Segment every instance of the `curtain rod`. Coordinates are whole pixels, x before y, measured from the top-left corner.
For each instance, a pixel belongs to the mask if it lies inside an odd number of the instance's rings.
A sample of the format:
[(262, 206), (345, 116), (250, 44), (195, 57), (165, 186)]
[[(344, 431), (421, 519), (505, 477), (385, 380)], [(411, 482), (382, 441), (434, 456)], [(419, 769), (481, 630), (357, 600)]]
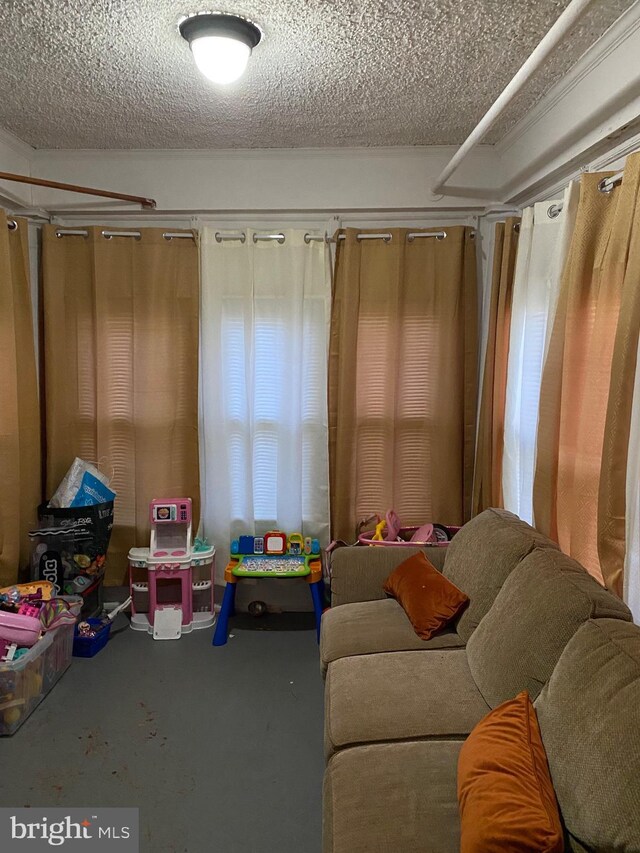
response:
[[(237, 241), (244, 243), (246, 239), (246, 232), (215, 232), (215, 238), (218, 243), (225, 241)], [(436, 232), (411, 232), (407, 234), (407, 241), (412, 243), (415, 238), (434, 237), (439, 240), (447, 238), (447, 232), (443, 230)], [(307, 244), (313, 241), (332, 243), (346, 239), (346, 234), (339, 234), (336, 239), (325, 235), (317, 235), (305, 233), (304, 240)], [(359, 241), (366, 240), (381, 239), (385, 242), (391, 242), (393, 235), (387, 231), (382, 233), (358, 233), (355, 238)], [(286, 236), (282, 233), (271, 233), (259, 234), (255, 233), (253, 237), (253, 242), (274, 240), (281, 244), (285, 242)], [(471, 236), (476, 236), (473, 231)]]
[[(607, 194), (611, 192), (618, 185), (622, 182), (624, 174), (622, 171), (612, 176), (601, 179), (598, 184), (597, 187), (600, 192)], [(547, 216), (552, 219), (557, 218), (563, 209), (564, 203), (560, 202), (555, 204), (550, 205), (547, 211)]]
[(568, 5), (482, 118), (456, 152), (439, 175), (432, 187), (432, 193), (440, 193), (451, 176), (459, 167), (470, 151), (474, 149), (484, 138), (498, 118), (562, 40), (575, 26), (589, 9), (595, 0), (572, 0)]
[[(102, 230), (101, 235), (107, 239), (114, 237), (131, 237), (137, 239), (141, 238), (143, 232), (137, 231), (114, 231)], [(87, 237), (90, 231), (83, 229), (57, 229), (55, 233), (56, 237), (61, 238), (67, 236), (78, 236)], [(167, 232), (162, 233), (163, 238), (168, 241), (175, 238), (194, 239), (194, 234), (185, 232)]]
[(71, 192), (102, 197), (117, 200), (133, 202), (139, 204), (144, 208), (156, 208), (156, 201), (153, 199), (137, 196), (81, 186), (11, 173), (5, 172), (0, 172), (0, 179), (61, 190)]

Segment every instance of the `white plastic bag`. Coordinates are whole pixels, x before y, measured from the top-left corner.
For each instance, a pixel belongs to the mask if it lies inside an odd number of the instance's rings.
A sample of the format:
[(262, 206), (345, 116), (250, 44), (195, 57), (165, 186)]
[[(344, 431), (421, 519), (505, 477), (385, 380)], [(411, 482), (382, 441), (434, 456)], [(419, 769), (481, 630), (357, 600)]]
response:
[(106, 475), (99, 471), (96, 466), (86, 461), (76, 457), (48, 504), (52, 508), (69, 508), (73, 502), (81, 487), (83, 476), (87, 471), (103, 483), (107, 488), (109, 485), (109, 480)]

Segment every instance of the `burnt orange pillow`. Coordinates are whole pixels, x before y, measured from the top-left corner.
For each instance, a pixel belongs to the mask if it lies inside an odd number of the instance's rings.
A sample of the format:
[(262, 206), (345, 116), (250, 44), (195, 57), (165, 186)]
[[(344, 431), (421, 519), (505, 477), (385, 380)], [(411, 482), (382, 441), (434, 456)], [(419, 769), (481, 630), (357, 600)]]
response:
[(476, 725), (461, 749), (458, 765), (458, 796), (461, 819), (461, 853), (561, 853), (564, 849), (563, 832), (557, 803), (535, 710), (528, 695), (525, 691), (496, 708)]
[(469, 598), (446, 578), (430, 563), (423, 553), (413, 555), (396, 567), (386, 580), (383, 586), (385, 593), (394, 597), (405, 611), (417, 635), (426, 641), (444, 627), (468, 604)]

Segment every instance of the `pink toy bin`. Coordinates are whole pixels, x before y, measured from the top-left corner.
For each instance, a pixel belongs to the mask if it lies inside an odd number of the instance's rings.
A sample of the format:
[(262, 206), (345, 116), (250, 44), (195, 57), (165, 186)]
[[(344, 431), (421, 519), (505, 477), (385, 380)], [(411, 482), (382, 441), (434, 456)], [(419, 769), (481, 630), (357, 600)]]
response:
[[(436, 547), (447, 547), (451, 539), (460, 530), (460, 526), (434, 524), (435, 531), (442, 531), (442, 539), (439, 538), (427, 541), (411, 541), (412, 536), (421, 528), (417, 526), (412, 526), (400, 527), (399, 532), (400, 540), (391, 541), (381, 540), (374, 540), (375, 530), (365, 531), (358, 536), (358, 544), (368, 546), (418, 547), (425, 545)], [(446, 535), (448, 539), (443, 538)]]

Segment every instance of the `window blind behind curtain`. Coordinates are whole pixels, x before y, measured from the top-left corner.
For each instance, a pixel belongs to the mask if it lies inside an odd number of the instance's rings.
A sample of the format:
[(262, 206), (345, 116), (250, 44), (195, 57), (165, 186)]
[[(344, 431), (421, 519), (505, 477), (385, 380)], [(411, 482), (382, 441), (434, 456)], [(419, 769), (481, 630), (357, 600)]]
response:
[(31, 299), (28, 248), (28, 225), (26, 219), (15, 219), (16, 227), (9, 229), (5, 212), (0, 209), (0, 475), (2, 486), (0, 493), (0, 587), (18, 581), (18, 569), (29, 565), (29, 545), (27, 533), (36, 522), (36, 509), (41, 497), (40, 423)]
[(105, 238), (99, 228), (83, 228), (89, 235), (56, 237), (56, 227), (43, 227), (43, 266), (46, 407), (47, 493), (50, 497), (75, 456), (102, 463), (106, 472), (113, 475), (112, 486), (116, 493), (115, 522), (108, 558), (106, 583), (119, 584), (125, 581), (128, 549), (149, 544), (148, 503), (155, 497), (188, 496), (194, 500), (194, 519), (199, 517), (198, 403), (199, 284), (198, 251), (195, 240), (163, 238), (162, 229), (140, 228), (140, 238), (120, 237)]
[(303, 230), (283, 230), (284, 240), (253, 240), (255, 231), (243, 228), (244, 239), (216, 239), (216, 229), (205, 226), (202, 232), (202, 422), (203, 518), (206, 531), (216, 542), (218, 580), (222, 578), (231, 539), (242, 534), (260, 535), (274, 528), (318, 538), (323, 546), (328, 543), (327, 348), (330, 295), (329, 249), (323, 241), (305, 242)]
[(470, 515), (477, 384), (477, 318), (475, 240), (469, 227), (446, 227), (447, 238), (407, 240), (408, 229), (390, 229), (391, 240), (357, 240), (357, 230), (347, 228), (338, 244), (333, 297), (329, 371), (330, 478), (333, 537), (353, 541), (360, 520), (393, 507), (404, 524), (421, 524), (430, 520), (459, 525)]

